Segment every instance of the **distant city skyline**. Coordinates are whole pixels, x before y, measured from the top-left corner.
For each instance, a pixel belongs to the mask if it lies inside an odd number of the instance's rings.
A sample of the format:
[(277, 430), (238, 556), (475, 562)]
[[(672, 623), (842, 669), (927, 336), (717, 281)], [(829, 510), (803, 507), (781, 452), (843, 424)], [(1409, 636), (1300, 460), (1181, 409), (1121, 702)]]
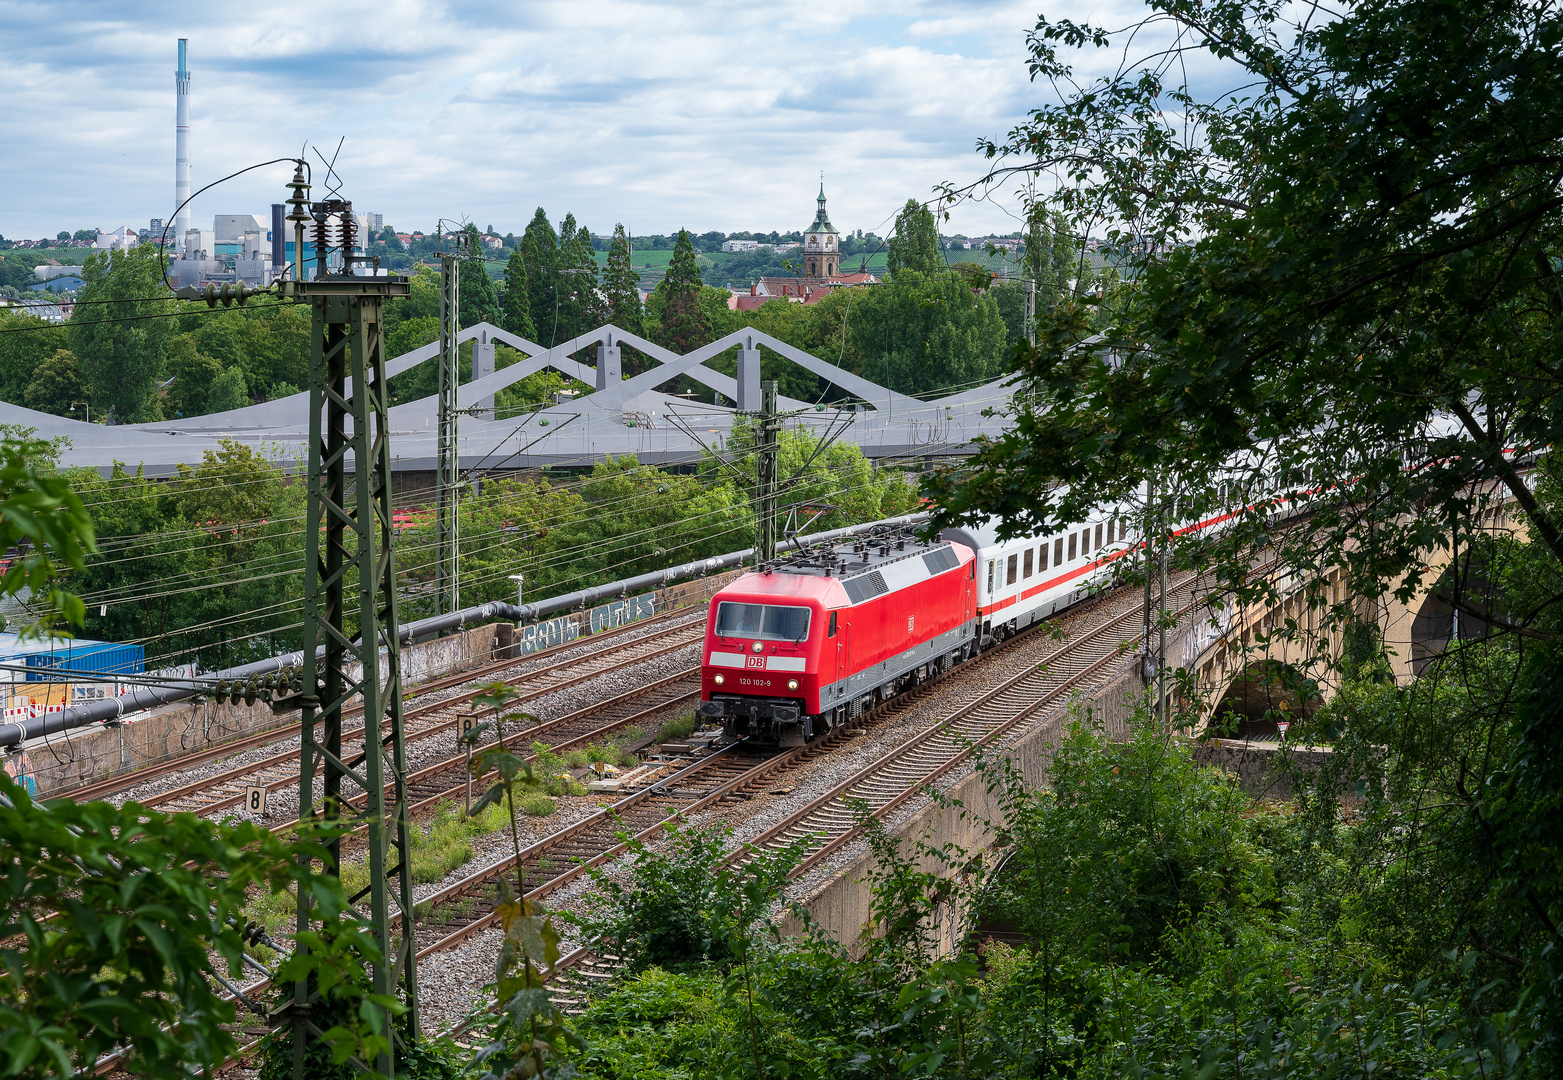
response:
[[(930, 199), (934, 184), (974, 180), (986, 163), (972, 150), (978, 137), (1001, 137), (1039, 99), (1026, 74), (1025, 32), (1036, 22), (1032, 3), (906, 5), (890, 16), (861, 1), (821, 9), (763, 6), (740, 8), (633, 2), (516, 5), (327, 3), (284, 25), (272, 8), (189, 8), (65, 0), (0, 6), (0, 138), (1, 234), (11, 238), (51, 236), (61, 229), (112, 228), (172, 215), (177, 38), (190, 39), (192, 188), (265, 158), (295, 154), (306, 143), (329, 157), (346, 134), (338, 165), (344, 195), (403, 231), (430, 230), (441, 216), (519, 234), (540, 204), (555, 222), (568, 212), (600, 234), (621, 222), (639, 234), (695, 230), (795, 232), (808, 226), (821, 169), (839, 228), (885, 233), (906, 198)], [(291, 170), (279, 165), (249, 174), (196, 198), (190, 217), (267, 212)], [(1017, 229), (1013, 197), (996, 204), (962, 205), (941, 230), (976, 235)], [(1113, 13), (1069, 3), (1051, 17), (1111, 18)], [(311, 148), (317, 198), (324, 193), (324, 168)]]

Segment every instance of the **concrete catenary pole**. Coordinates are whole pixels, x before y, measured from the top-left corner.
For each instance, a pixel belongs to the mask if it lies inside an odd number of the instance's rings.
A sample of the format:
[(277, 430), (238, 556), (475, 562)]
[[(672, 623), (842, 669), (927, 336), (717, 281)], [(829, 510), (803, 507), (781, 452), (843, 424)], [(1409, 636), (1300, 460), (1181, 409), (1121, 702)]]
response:
[(178, 69), (176, 73), (176, 148), (175, 207), (179, 208), (174, 220), (174, 234), (176, 245), (182, 245), (191, 221), (190, 208), (184, 204), (190, 198), (191, 184), (190, 141), (190, 73), (187, 67), (187, 38), (178, 40)]

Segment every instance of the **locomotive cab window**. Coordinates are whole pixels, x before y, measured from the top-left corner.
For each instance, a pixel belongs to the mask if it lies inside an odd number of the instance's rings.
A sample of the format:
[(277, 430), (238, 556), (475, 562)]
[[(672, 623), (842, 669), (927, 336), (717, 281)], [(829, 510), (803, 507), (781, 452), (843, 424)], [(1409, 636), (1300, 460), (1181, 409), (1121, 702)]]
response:
[(830, 612), (826, 637), (834, 637), (836, 634), (838, 613), (835, 611)]
[(809, 637), (810, 609), (806, 607), (723, 602), (718, 605), (715, 634), (723, 638), (752, 638), (798, 643)]

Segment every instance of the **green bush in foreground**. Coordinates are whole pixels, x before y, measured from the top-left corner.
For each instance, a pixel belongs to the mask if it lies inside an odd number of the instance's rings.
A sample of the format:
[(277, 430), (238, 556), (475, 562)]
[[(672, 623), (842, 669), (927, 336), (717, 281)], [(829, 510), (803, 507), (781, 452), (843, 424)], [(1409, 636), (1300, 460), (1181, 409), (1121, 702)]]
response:
[[(1077, 722), (1056, 754), (1048, 789), (1028, 792), (1014, 772), (990, 761), (981, 766), (1000, 807), (1003, 869), (995, 875), (961, 852), (896, 839), (865, 817), (873, 855), (871, 916), (853, 952), (805, 926), (801, 939), (783, 941), (760, 920), (739, 926), (747, 911), (769, 911), (785, 870), (756, 892), (757, 909), (722, 875), (722, 831), (673, 831), (660, 851), (636, 846), (632, 889), (605, 881), (596, 910), (583, 924), (589, 940), (630, 959), (629, 970), (573, 1026), (587, 1047), (570, 1057), (583, 1076), (612, 1080), (635, 1078), (826, 1077), (860, 1080), (896, 1076), (986, 1077), (1417, 1078), (1542, 1076), (1529, 1057), (1537, 1031), (1512, 991), (1477, 976), (1478, 951), (1462, 949), (1427, 971), (1399, 968), (1394, 945), (1355, 925), (1360, 903), (1320, 904), (1314, 890), (1340, 880), (1339, 854), (1310, 838), (1314, 816), (1251, 802), (1221, 772), (1195, 767), (1189, 745), (1141, 722), (1126, 743)], [(955, 957), (939, 958), (937, 945), (952, 913), (963, 909), (1018, 935), (1013, 946), (971, 937)], [(1336, 817), (1337, 841), (1350, 847), (1355, 819)]]

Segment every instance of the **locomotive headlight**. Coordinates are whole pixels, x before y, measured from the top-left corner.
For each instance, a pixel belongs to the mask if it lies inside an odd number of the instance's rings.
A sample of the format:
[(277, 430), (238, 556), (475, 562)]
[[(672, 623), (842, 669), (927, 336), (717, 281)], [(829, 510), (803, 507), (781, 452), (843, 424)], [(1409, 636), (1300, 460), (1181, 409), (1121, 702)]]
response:
[(788, 690), (797, 690), (800, 686), (798, 679), (789, 679), (787, 684)]
[(763, 649), (763, 641), (755, 641), (752, 645), (752, 651), (755, 653), (760, 653)]
[(725, 683), (724, 675), (718, 674), (714, 676), (713, 680), (716, 685), (724, 685)]

